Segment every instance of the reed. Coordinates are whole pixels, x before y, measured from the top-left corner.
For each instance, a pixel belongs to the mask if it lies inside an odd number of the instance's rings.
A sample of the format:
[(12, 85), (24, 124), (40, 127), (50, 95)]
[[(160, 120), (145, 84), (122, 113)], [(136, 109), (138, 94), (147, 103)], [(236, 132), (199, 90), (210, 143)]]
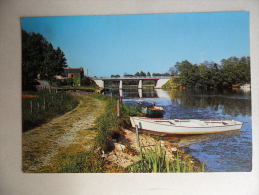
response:
[(178, 173), (187, 172), (204, 172), (205, 168), (204, 163), (200, 166), (202, 167), (197, 167), (194, 165), (189, 157), (180, 157), (179, 153), (177, 152), (174, 160), (170, 160), (166, 155), (166, 154), (165, 150), (160, 146), (162, 145), (158, 145), (153, 148), (145, 149), (143, 149), (143, 154), (144, 155), (140, 156), (140, 161), (137, 162), (131, 165), (127, 168), (127, 171), (132, 172), (138, 172), (142, 173), (144, 172), (155, 173), (159, 172), (160, 173), (165, 173), (174, 172)]

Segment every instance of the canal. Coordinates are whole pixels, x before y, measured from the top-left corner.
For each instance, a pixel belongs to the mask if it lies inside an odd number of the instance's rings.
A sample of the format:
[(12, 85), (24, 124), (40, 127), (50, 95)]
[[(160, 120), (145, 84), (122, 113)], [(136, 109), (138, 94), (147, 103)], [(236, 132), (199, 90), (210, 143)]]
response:
[(140, 99), (150, 102), (154, 102), (156, 105), (164, 107), (165, 112), (163, 118), (172, 118), (189, 119), (193, 118), (198, 119), (227, 119), (241, 121), (245, 124), (240, 131), (203, 135), (181, 136), (164, 136), (160, 138), (176, 143), (191, 155), (204, 162), (205, 162), (207, 171), (212, 172), (244, 172), (251, 171), (252, 167), (252, 130), (251, 107), (251, 95), (250, 91), (235, 90), (209, 91), (204, 91), (186, 90), (182, 91), (178, 90), (172, 90), (168, 91), (160, 89), (155, 89), (146, 88), (142, 89), (139, 89), (107, 90), (106, 95), (116, 96), (120, 95), (123, 96), (123, 103), (130, 106)]

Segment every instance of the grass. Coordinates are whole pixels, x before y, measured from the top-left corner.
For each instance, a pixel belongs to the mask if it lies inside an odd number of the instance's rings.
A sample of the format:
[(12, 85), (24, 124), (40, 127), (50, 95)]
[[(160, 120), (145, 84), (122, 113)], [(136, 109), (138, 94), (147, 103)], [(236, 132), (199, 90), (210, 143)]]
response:
[(69, 155), (67, 155), (67, 154), (63, 156), (62, 163), (59, 168), (58, 172), (65, 173), (98, 173), (103, 172), (104, 159), (102, 158), (100, 153), (94, 151), (94, 148), (93, 150), (87, 151), (80, 153)]
[(134, 109), (124, 105), (120, 104), (121, 115), (119, 118), (117, 115), (117, 103), (116, 99), (102, 95), (98, 94), (97, 94), (90, 95), (95, 98), (100, 100), (105, 101), (106, 104), (105, 108), (105, 112), (98, 118), (96, 122), (97, 133), (96, 140), (96, 144), (105, 152), (110, 151), (114, 148), (113, 147), (112, 139), (119, 139), (121, 135), (120, 131), (122, 127), (129, 127), (130, 123), (129, 116), (135, 116), (140, 114), (140, 111)]
[(154, 148), (146, 149), (144, 149), (143, 153), (142, 151), (140, 157), (140, 161), (137, 162), (131, 165), (127, 168), (127, 171), (131, 172), (150, 173), (168, 173), (173, 172), (177, 173), (184, 172), (203, 172), (205, 171), (205, 167), (203, 163), (202, 163), (200, 167), (195, 165), (194, 163), (188, 155), (184, 157), (180, 156), (179, 153), (176, 153), (176, 157), (174, 160), (170, 160), (166, 155), (165, 149), (164, 151), (159, 144)]
[(30, 95), (23, 95), (22, 102), (22, 117), (23, 131), (26, 131), (40, 125), (41, 124), (46, 122), (53, 118), (66, 112), (71, 110), (77, 106), (79, 102), (79, 99), (67, 93), (63, 92), (58, 92), (55, 90), (41, 90), (43, 91), (34, 92), (30, 92)]
[(165, 89), (169, 89), (173, 88), (176, 89), (180, 87), (181, 86), (180, 81), (178, 77), (171, 77), (167, 83), (162, 87)]

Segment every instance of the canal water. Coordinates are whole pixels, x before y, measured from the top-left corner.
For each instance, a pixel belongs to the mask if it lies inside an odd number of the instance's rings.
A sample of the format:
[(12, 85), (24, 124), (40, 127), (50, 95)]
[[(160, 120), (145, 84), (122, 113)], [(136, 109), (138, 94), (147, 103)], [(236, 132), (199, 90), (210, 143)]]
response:
[(123, 96), (123, 103), (130, 106), (140, 99), (149, 102), (154, 102), (156, 105), (164, 107), (165, 112), (163, 117), (168, 118), (191, 119), (189, 118), (202, 119), (227, 119), (241, 121), (244, 123), (240, 131), (203, 135), (181, 136), (166, 136), (161, 138), (178, 144), (187, 152), (201, 161), (205, 162), (207, 171), (212, 172), (244, 172), (251, 171), (252, 167), (252, 130), (251, 107), (251, 95), (250, 91), (235, 90), (213, 91), (194, 91), (186, 90), (182, 91), (176, 90), (172, 90), (168, 91), (160, 89), (155, 90), (149, 89), (138, 90), (138, 89), (128, 89), (123, 90), (110, 90), (106, 93), (110, 95), (119, 95)]

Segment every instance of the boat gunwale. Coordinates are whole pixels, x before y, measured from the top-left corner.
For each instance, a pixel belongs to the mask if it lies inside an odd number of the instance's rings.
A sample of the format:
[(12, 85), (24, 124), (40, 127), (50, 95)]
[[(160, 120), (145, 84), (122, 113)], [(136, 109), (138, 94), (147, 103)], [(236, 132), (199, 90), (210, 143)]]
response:
[(235, 131), (240, 131), (240, 129), (227, 130), (217, 131), (200, 132), (170, 132), (160, 131), (156, 131), (145, 129), (141, 129), (139, 130), (147, 131), (155, 133), (169, 134), (172, 135), (193, 135), (208, 134), (213, 134), (226, 132)]
[[(204, 127), (200, 126), (196, 127), (184, 126), (176, 126), (164, 124), (160, 124), (158, 125), (169, 126), (177, 127), (192, 128), (210, 128), (221, 127), (232, 126), (241, 125), (241, 126), (240, 130), (242, 128), (243, 124), (243, 122), (240, 122), (240, 124), (229, 125), (219, 126), (210, 126), (206, 127), (202, 126)], [(138, 118), (137, 116), (138, 120), (139, 120), (154, 124), (158, 124), (155, 122), (154, 122), (146, 120), (144, 119), (156, 119), (154, 118)], [(157, 119), (160, 120), (171, 120), (169, 119)], [(136, 117), (132, 117), (134, 121), (134, 118), (136, 118)], [(240, 121), (235, 121), (238, 122)], [(229, 131), (231, 131), (230, 129)]]

